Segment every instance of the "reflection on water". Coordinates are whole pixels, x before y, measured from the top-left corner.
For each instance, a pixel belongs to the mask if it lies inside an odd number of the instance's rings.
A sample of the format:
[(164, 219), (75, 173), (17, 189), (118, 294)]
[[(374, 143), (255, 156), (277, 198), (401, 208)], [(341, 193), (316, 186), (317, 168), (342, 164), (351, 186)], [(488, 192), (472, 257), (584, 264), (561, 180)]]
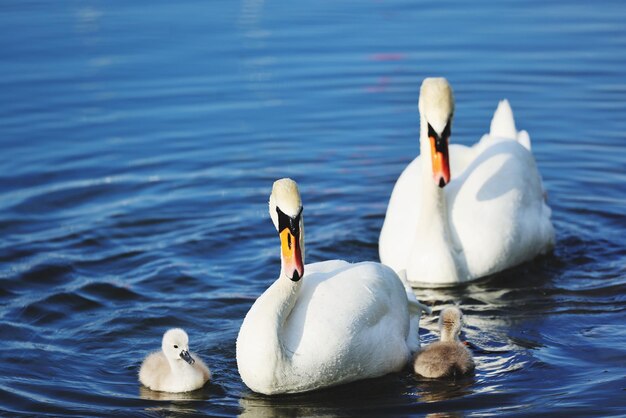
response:
[(151, 390), (139, 384), (139, 398), (146, 401), (150, 401), (149, 406), (144, 407), (146, 412), (155, 413), (159, 416), (185, 416), (201, 414), (203, 407), (206, 403), (218, 398), (223, 394), (221, 388), (213, 384), (209, 383), (201, 389), (189, 392), (177, 393), (170, 393)]
[(335, 417), (341, 415), (341, 410), (336, 408), (327, 408), (323, 405), (303, 405), (281, 404), (280, 400), (272, 400), (270, 399), (262, 401), (258, 399), (251, 400), (244, 397), (239, 400), (242, 411), (239, 417), (246, 418), (271, 418), (315, 416), (322, 417)]
[(210, 395), (209, 391), (206, 387), (192, 392), (172, 393), (151, 390), (140, 384), (139, 391), (139, 395), (142, 399), (160, 401), (205, 401), (209, 399)]
[(416, 378), (416, 390), (415, 395), (418, 401), (425, 402), (435, 402), (453, 399), (470, 395), (474, 392), (474, 388), (475, 381), (473, 376), (470, 376), (457, 379), (434, 379)]
[[(459, 379), (420, 379), (405, 375), (398, 379), (398, 375), (354, 383), (311, 393), (272, 397), (249, 393), (240, 399), (241, 417), (268, 417), (327, 416), (364, 415), (375, 416), (382, 413), (392, 415), (403, 412), (402, 405), (411, 405), (416, 412), (426, 412), (434, 410), (426, 404), (462, 398), (472, 394), (475, 382), (472, 376)], [(439, 407), (434, 406), (435, 411)]]

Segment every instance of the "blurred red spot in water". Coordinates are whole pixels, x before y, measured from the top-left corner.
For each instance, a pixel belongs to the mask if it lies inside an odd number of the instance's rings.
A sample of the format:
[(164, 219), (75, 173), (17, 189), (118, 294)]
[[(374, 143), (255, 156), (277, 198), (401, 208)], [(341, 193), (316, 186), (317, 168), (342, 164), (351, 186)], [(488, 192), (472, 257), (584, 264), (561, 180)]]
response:
[(385, 76), (381, 77), (380, 77), (375, 85), (367, 86), (366, 89), (369, 92), (376, 93), (385, 91), (389, 83), (389, 77), (383, 77)]
[(399, 61), (404, 59), (405, 55), (401, 53), (377, 53), (379, 54), (374, 54), (370, 56), (370, 59), (374, 61)]

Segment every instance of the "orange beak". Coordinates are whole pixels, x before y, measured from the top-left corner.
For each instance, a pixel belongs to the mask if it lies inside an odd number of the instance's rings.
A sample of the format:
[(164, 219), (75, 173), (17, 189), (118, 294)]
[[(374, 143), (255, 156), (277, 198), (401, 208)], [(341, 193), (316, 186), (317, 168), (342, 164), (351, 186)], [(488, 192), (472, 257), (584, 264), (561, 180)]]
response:
[(297, 281), (303, 276), (304, 272), (301, 249), (300, 246), (299, 237), (294, 236), (291, 232), (289, 228), (285, 228), (280, 232), (281, 246), (281, 255), (283, 271), (291, 281)]
[(442, 189), (450, 180), (450, 173), (447, 138), (435, 138), (434, 136), (430, 136), (431, 154), (432, 161), (433, 177), (436, 184)]

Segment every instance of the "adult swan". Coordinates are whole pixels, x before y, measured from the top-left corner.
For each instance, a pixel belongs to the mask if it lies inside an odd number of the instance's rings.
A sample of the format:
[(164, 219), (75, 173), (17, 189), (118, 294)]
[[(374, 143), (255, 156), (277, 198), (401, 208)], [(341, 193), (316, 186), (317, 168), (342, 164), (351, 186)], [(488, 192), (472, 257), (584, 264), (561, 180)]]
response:
[(269, 203), (270, 214), (281, 240), (281, 272), (279, 277), (255, 302), (245, 317), (237, 339), (236, 354), (239, 372), (245, 384), (254, 391), (266, 394), (293, 393), (307, 391), (377, 376), (401, 370), (410, 359), (411, 353), (419, 348), (418, 327), (421, 306), (411, 292), (409, 297), (404, 285), (393, 270), (378, 263), (368, 262), (353, 264), (338, 260), (304, 265), (304, 237), (302, 204), (296, 183), (288, 178), (275, 181)]
[(398, 179), (391, 196), (379, 242), (380, 260), (398, 272), (405, 270), (409, 282), (436, 285), (448, 285), (463, 282), (494, 273), (521, 263), (550, 250), (554, 244), (554, 230), (550, 220), (551, 211), (545, 202), (541, 178), (530, 150), (530, 139), (526, 132), (516, 130), (512, 111), (507, 101), (500, 102), (491, 123), (490, 133), (473, 146), (449, 145), (454, 107), (453, 93), (448, 83), (444, 78), (427, 78), (422, 83), (419, 101), (420, 123), (420, 155), (411, 162)]

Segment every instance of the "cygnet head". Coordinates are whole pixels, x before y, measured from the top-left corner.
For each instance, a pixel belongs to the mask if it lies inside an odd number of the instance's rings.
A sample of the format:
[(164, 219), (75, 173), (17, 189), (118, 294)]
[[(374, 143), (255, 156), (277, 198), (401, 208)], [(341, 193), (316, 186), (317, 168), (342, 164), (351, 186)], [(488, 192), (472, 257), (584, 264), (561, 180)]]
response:
[(175, 328), (167, 331), (164, 335), (162, 341), (162, 350), (166, 357), (170, 362), (183, 360), (190, 364), (195, 362), (189, 353), (188, 336), (185, 331), (179, 328)]
[(441, 311), (439, 321), (439, 327), (441, 334), (441, 341), (445, 342), (456, 341), (460, 334), (463, 322), (463, 315), (460, 309), (454, 307), (450, 307)]
[(454, 110), (454, 99), (452, 90), (446, 78), (425, 78), (421, 87), (418, 108), (419, 108), (421, 124), (420, 131), (421, 150), (423, 161), (428, 161), (426, 155), (430, 155), (433, 177), (435, 184), (442, 188), (450, 181), (450, 173), (448, 147)]
[(269, 201), (269, 212), (272, 220), (279, 234), (281, 242), (281, 264), (282, 274), (293, 281), (297, 281), (304, 275), (304, 232), (302, 214), (303, 208), (297, 183), (291, 179), (287, 178), (283, 178), (274, 182), (272, 191)]

